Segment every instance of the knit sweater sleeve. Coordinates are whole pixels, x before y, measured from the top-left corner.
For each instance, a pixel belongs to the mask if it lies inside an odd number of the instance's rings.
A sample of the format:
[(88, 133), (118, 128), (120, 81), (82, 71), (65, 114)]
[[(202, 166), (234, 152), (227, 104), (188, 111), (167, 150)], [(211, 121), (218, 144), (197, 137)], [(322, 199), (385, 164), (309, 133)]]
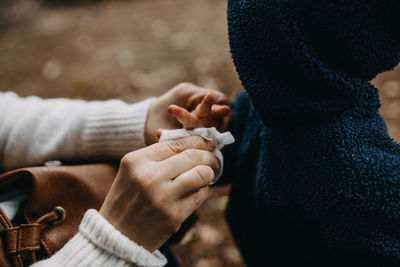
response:
[(158, 251), (151, 253), (123, 235), (117, 230), (95, 210), (87, 211), (76, 235), (60, 250), (50, 258), (36, 263), (31, 267), (48, 267), (53, 266), (68, 267), (98, 267), (102, 266), (125, 267), (131, 266), (152, 267), (164, 266), (167, 262), (166, 258)]
[(82, 100), (52, 99), (45, 100), (35, 97), (21, 98), (12, 92), (0, 93), (0, 169), (7, 170), (25, 166), (39, 165), (50, 160), (73, 160), (98, 157), (112, 159), (119, 159), (126, 153), (145, 146), (144, 127), (149, 106), (153, 99), (149, 99), (135, 104), (128, 104), (120, 100), (98, 101), (87, 102)]

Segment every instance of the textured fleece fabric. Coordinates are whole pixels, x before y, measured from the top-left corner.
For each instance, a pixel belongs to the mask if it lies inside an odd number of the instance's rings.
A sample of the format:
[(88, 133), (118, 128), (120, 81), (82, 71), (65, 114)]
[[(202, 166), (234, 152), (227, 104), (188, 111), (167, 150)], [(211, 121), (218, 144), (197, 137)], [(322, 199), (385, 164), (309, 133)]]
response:
[(228, 220), (248, 266), (400, 266), (400, 147), (389, 137), (385, 123), (378, 113), (380, 105), (377, 90), (369, 81), (379, 73), (391, 69), (400, 62), (400, 1), (378, 0), (349, 1), (249, 0), (228, 0), (228, 19), (231, 50), (238, 73), (247, 92), (241, 92), (232, 106), (235, 118), (231, 130), (237, 142), (225, 152), (226, 171), (223, 176), (233, 182), (231, 201), (228, 208)]

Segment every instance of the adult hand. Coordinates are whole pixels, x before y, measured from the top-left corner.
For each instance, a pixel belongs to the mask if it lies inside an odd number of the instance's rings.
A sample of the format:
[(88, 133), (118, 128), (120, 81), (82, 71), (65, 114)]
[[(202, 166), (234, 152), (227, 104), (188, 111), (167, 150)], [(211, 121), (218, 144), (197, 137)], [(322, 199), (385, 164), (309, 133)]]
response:
[(209, 190), (208, 185), (214, 177), (214, 170), (219, 168), (218, 160), (212, 153), (215, 147), (214, 143), (197, 136), (193, 136), (159, 143), (130, 153), (123, 157), (118, 174), (101, 208), (100, 212), (116, 229), (148, 250), (153, 251), (157, 249), (179, 230), (181, 225), (207, 198)]
[(172, 129), (181, 128), (181, 126), (177, 120), (168, 112), (168, 107), (172, 104), (179, 106), (190, 111), (194, 110), (202, 101), (206, 94), (209, 93), (213, 98), (214, 104), (223, 105), (228, 105), (228, 100), (225, 94), (215, 90), (202, 88), (190, 83), (181, 83), (170, 90), (161, 96), (155, 101), (154, 101), (150, 107), (145, 129), (146, 144), (148, 145), (156, 143), (158, 139), (155, 132), (159, 129)]

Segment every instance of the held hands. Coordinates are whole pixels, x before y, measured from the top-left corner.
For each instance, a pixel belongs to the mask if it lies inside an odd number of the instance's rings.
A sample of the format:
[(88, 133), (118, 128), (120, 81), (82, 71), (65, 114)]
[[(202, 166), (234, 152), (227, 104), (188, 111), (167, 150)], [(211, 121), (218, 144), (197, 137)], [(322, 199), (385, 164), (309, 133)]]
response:
[[(230, 107), (226, 105), (222, 105), (214, 104), (214, 97), (211, 93), (207, 93), (204, 97), (199, 105), (191, 112), (187, 110), (176, 105), (170, 105), (168, 108), (168, 112), (172, 115), (181, 123), (183, 128), (189, 130), (196, 128), (203, 127), (215, 127), (218, 131), (222, 132), (226, 131), (232, 118), (232, 113)], [(156, 134), (159, 139), (163, 129), (158, 129)]]
[[(146, 143), (151, 144), (157, 142), (162, 130), (160, 129), (173, 129), (180, 128), (191, 129), (199, 127), (215, 127), (221, 132), (226, 131), (232, 118), (232, 113), (229, 107), (227, 97), (222, 93), (214, 90), (201, 88), (189, 83), (182, 83), (169, 91), (160, 97), (151, 105), (145, 131)], [(167, 108), (169, 113), (167, 113)]]
[(201, 88), (191, 84), (184, 83), (175, 87), (157, 99), (150, 107), (147, 121), (145, 127), (145, 137), (148, 147), (127, 154), (122, 160), (118, 174), (100, 210), (101, 215), (110, 222), (118, 230), (129, 238), (150, 251), (156, 250), (170, 238), (180, 227), (183, 222), (206, 200), (209, 190), (208, 186), (215, 176), (214, 171), (220, 168), (218, 160), (213, 154), (215, 143), (207, 141), (199, 136), (193, 136), (157, 143), (161, 130), (156, 129), (174, 129), (182, 127), (189, 129), (200, 127), (215, 127), (220, 131), (224, 131), (228, 128), (232, 115), (226, 96), (218, 91)]
[(214, 177), (214, 170), (219, 168), (218, 160), (212, 153), (216, 145), (197, 136), (192, 136), (184, 138), (158, 143), (142, 149), (129, 153), (122, 159), (119, 171), (110, 191), (101, 207), (100, 212), (114, 227), (129, 238), (150, 251), (156, 250), (174, 234), (185, 220), (206, 200), (209, 190), (208, 185)]

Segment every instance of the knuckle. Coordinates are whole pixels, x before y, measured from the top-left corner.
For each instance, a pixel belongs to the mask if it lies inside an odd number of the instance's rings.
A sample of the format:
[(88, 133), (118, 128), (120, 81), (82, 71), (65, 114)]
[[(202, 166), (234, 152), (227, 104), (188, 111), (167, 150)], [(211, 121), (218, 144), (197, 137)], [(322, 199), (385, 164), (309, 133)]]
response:
[(196, 90), (196, 86), (193, 84), (189, 82), (184, 82), (177, 85), (172, 89), (171, 93), (173, 93), (173, 95), (179, 99), (185, 100), (186, 103), (186, 99)]
[(195, 85), (189, 82), (183, 82), (179, 84), (176, 86), (180, 89), (183, 89), (190, 88), (194, 86)]
[(210, 183), (214, 177), (214, 172), (212, 168), (208, 166), (202, 165), (200, 166), (199, 166), (195, 169), (196, 171), (197, 176), (201, 181), (202, 184), (206, 185)]
[(193, 149), (188, 149), (183, 152), (185, 156), (186, 156), (189, 161), (196, 163), (202, 162), (203, 160), (203, 153), (200, 151)]
[(121, 160), (120, 164), (121, 168), (130, 168), (134, 165), (137, 160), (137, 157), (135, 153), (133, 152), (126, 154)]
[(217, 169), (219, 165), (219, 162), (215, 155), (211, 152), (207, 151), (204, 151), (203, 153), (204, 159), (204, 163), (212, 168), (213, 168)]
[(216, 170), (220, 168), (221, 166), (220, 167), (220, 162), (218, 158), (213, 154), (212, 155), (212, 168)]
[(178, 138), (180, 139), (168, 140), (166, 143), (168, 147), (172, 152), (176, 154), (179, 153), (184, 150), (185, 146), (185, 142), (183, 138)]
[(189, 148), (195, 148), (207, 150), (211, 151), (215, 149), (214, 148), (213, 145), (207, 145), (206, 140), (199, 136), (187, 136), (189, 137), (185, 137), (166, 141), (166, 144), (171, 151), (172, 152), (176, 154), (186, 150)]
[(196, 147), (204, 147), (206, 143), (205, 139), (199, 136), (191, 136), (190, 139), (191, 143)]

